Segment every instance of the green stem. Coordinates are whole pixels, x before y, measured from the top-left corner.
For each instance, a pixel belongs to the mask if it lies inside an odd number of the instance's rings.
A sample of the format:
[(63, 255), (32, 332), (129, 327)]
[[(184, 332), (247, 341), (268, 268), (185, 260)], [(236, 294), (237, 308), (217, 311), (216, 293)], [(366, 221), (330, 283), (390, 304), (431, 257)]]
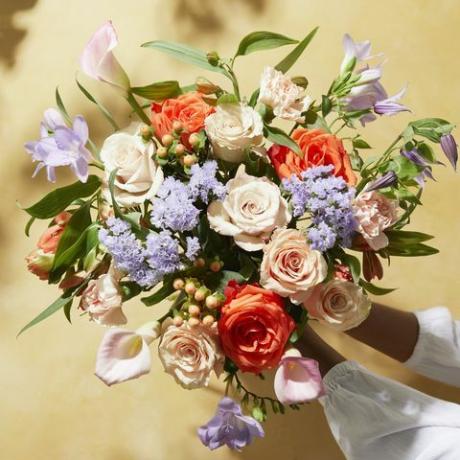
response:
[(266, 396), (260, 396), (248, 390), (241, 381), (237, 373), (234, 373), (233, 375), (236, 381), (239, 388), (254, 399), (266, 400), (272, 402), (273, 402), (278, 405), (282, 404), (276, 399)]
[(145, 124), (150, 125), (151, 123), (148, 117), (143, 110), (131, 92), (129, 90), (126, 95), (126, 99), (129, 104), (130, 104), (134, 111)]
[(105, 170), (104, 165), (100, 162), (94, 159), (91, 163), (88, 164), (91, 166), (93, 166), (99, 169), (104, 171)]
[(232, 82), (233, 87), (235, 95), (240, 102), (241, 99), (239, 85), (235, 74), (231, 66), (226, 66), (227, 68), (228, 73)]

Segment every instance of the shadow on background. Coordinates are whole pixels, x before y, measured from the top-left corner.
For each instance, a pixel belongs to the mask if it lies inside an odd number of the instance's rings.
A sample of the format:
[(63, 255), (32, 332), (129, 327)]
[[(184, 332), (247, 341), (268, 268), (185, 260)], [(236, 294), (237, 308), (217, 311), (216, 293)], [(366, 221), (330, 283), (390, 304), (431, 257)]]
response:
[(0, 4), (0, 61), (10, 68), (14, 66), (15, 62), (15, 55), (18, 46), (27, 34), (26, 30), (16, 27), (14, 20), (14, 14), (20, 11), (30, 9), (34, 7), (37, 4), (38, 0), (21, 0), (7, 1), (3, 0)]

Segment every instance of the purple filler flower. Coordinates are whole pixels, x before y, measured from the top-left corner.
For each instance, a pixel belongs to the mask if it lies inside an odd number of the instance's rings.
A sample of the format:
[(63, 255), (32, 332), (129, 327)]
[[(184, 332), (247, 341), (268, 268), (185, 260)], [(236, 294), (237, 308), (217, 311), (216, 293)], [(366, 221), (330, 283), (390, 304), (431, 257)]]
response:
[(219, 404), (215, 416), (205, 425), (201, 426), (198, 430), (198, 435), (203, 444), (211, 450), (227, 445), (230, 449), (240, 450), (247, 445), (251, 443), (254, 437), (264, 437), (264, 431), (260, 423), (250, 416), (244, 416), (240, 406), (229, 397), (224, 397)]
[(456, 170), (456, 167), (458, 159), (458, 151), (456, 142), (452, 134), (446, 134), (441, 136), (440, 141), (441, 147), (443, 151), (455, 170)]
[(26, 151), (32, 156), (32, 160), (39, 162), (32, 177), (37, 174), (39, 170), (45, 167), (47, 171), (47, 177), (49, 181), (55, 182), (56, 178), (55, 173), (55, 168), (61, 166), (69, 166), (81, 182), (86, 182), (88, 175), (88, 163), (92, 156), (85, 146), (88, 140), (88, 127), (86, 121), (81, 115), (74, 118), (72, 128), (67, 127), (62, 117), (58, 111), (54, 109), (48, 109), (44, 115), (44, 120), (40, 126), (40, 140), (36, 141), (32, 141), (25, 144)]

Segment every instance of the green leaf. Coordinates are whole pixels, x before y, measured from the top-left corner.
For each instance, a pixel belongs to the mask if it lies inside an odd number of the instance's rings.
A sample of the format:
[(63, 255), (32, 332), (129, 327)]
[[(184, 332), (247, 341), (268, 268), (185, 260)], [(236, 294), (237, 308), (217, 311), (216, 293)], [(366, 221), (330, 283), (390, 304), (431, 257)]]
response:
[(402, 245), (402, 246), (420, 243), (431, 240), (434, 236), (420, 232), (399, 230), (388, 230), (385, 232), (388, 237), (392, 246)]
[(256, 106), (259, 96), (260, 92), (260, 89), (256, 89), (252, 94), (248, 103), (249, 106), (254, 107)]
[(125, 281), (127, 282), (122, 282), (120, 283), (120, 287), (122, 292), (122, 296), (123, 302), (125, 302), (130, 299), (138, 295), (139, 295), (142, 290), (140, 286), (136, 283), (131, 281)]
[(362, 139), (357, 138), (359, 139), (355, 139), (351, 142), (353, 143), (353, 147), (359, 149), (370, 149), (371, 147), (367, 142)]
[(174, 292), (174, 289), (171, 280), (167, 280), (165, 279), (161, 288), (151, 295), (140, 299), (146, 306), (151, 306), (156, 304), (160, 302), (166, 298)]
[(238, 104), (239, 102), (238, 98), (233, 94), (227, 93), (226, 93), (222, 95), (217, 99), (217, 105), (228, 104)]
[(393, 244), (390, 240), (390, 244), (385, 248), (385, 251), (388, 255), (402, 257), (422, 257), (432, 255), (439, 253), (439, 250), (433, 247), (420, 243), (414, 244), (410, 246), (402, 246), (399, 244)]
[(72, 302), (67, 302), (69, 303), (65, 304), (63, 308), (64, 314), (66, 318), (70, 324), (72, 323), (71, 318), (71, 312)]
[(168, 98), (172, 98), (177, 96), (182, 93), (182, 91), (178, 82), (174, 80), (167, 81), (157, 82), (146, 86), (140, 87), (134, 87), (130, 90), (135, 94), (149, 100), (160, 101)]
[(70, 124), (72, 120), (71, 119), (64, 105), (58, 89), (58, 87), (56, 87), (55, 94), (56, 103), (59, 110), (62, 115), (66, 121)]
[(90, 175), (86, 183), (83, 183), (78, 181), (68, 186), (59, 188), (51, 192), (38, 202), (32, 206), (24, 209), (30, 216), (40, 219), (47, 219), (55, 216), (64, 210), (76, 199), (90, 196), (97, 191), (101, 184), (100, 178), (94, 175)]
[(218, 291), (223, 292), (229, 281), (234, 280), (238, 283), (242, 283), (242, 282), (246, 281), (242, 274), (238, 272), (226, 270), (221, 271), (213, 274), (209, 276), (206, 282), (209, 287), (214, 291)]
[(427, 118), (425, 119), (418, 120), (410, 123), (415, 133), (428, 139), (433, 142), (438, 143), (442, 135), (450, 133), (455, 126), (447, 121), (443, 119), (437, 118)]
[(275, 144), (286, 146), (299, 155), (303, 155), (297, 143), (293, 140), (282, 130), (276, 127), (272, 126), (264, 125), (267, 132), (267, 138)]
[(247, 55), (254, 52), (276, 48), (287, 45), (299, 43), (298, 41), (276, 33), (264, 31), (257, 31), (249, 34), (242, 39), (236, 52), (235, 57), (240, 56)]
[(199, 67), (209, 71), (221, 73), (229, 77), (228, 71), (218, 66), (214, 66), (209, 63), (205, 52), (189, 46), (173, 42), (158, 40), (149, 42), (142, 44), (142, 47), (152, 48), (172, 56), (179, 60)]
[(342, 262), (346, 264), (350, 269), (352, 277), (355, 282), (358, 282), (361, 274), (361, 264), (358, 258), (352, 255), (345, 253), (341, 256), (341, 258)]
[(81, 91), (87, 98), (88, 100), (97, 106), (100, 111), (106, 119), (111, 125), (116, 132), (120, 129), (118, 125), (111, 114), (108, 109), (107, 109), (93, 97), (85, 87), (76, 79), (76, 82), (78, 87)]
[(42, 321), (70, 303), (72, 303), (73, 297), (67, 297), (61, 296), (44, 310), (25, 326), (18, 333), (17, 337), (28, 329)]
[(328, 96), (324, 95), (322, 95), (322, 98), (321, 109), (323, 117), (325, 117), (331, 112), (332, 108), (332, 102)]
[(392, 159), (388, 167), (388, 170), (393, 170), (397, 175), (399, 180), (410, 180), (414, 178), (421, 172), (421, 168), (406, 158), (400, 155)]
[(25, 233), (28, 238), (30, 235), (30, 230), (32, 225), (35, 220), (35, 217), (31, 217), (28, 221), (25, 228)]
[(389, 288), (384, 288), (376, 286), (373, 284), (362, 279), (358, 282), (364, 290), (372, 294), (377, 295), (385, 295), (394, 291), (395, 291), (395, 289)]
[(294, 64), (298, 59), (309, 44), (315, 35), (319, 27), (315, 27), (289, 54), (275, 66), (276, 69), (284, 73), (286, 73)]

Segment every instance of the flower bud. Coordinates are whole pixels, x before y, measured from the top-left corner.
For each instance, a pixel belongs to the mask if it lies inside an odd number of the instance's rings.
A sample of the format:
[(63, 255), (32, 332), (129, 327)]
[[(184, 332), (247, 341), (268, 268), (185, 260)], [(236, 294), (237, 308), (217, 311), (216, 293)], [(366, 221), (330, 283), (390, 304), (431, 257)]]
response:
[(182, 156), (185, 152), (186, 150), (184, 145), (179, 143), (175, 146), (175, 150), (174, 150), (176, 155), (178, 156)]
[(212, 325), (213, 324), (215, 320), (213, 316), (211, 315), (206, 315), (203, 319), (202, 321), (203, 325), (208, 326), (208, 327)]
[(190, 167), (196, 163), (197, 163), (197, 159), (196, 155), (191, 154), (184, 156), (184, 165), (188, 167)]
[(203, 94), (208, 95), (214, 94), (222, 90), (221, 89), (220, 87), (214, 84), (209, 80), (203, 77), (199, 77), (196, 79), (196, 83), (197, 91)]
[(188, 324), (192, 327), (195, 327), (199, 325), (200, 324), (200, 320), (198, 318), (194, 317), (193, 317), (188, 320)]
[(53, 264), (54, 258), (54, 254), (49, 253), (45, 253), (42, 249), (37, 249), (33, 251), (26, 257), (27, 267), (29, 271), (37, 276), (42, 280), (47, 280), (48, 276)]
[(194, 295), (197, 290), (197, 288), (196, 284), (192, 281), (188, 281), (185, 285), (185, 292), (190, 295)]
[(178, 278), (173, 281), (173, 288), (176, 290), (182, 290), (184, 288), (185, 284), (184, 280), (180, 278)]
[(200, 143), (200, 137), (198, 134), (194, 133), (192, 133), (189, 137), (189, 139), (188, 140), (190, 145), (194, 148), (198, 147)]
[(207, 59), (210, 65), (211, 64), (213, 66), (217, 66), (219, 63), (220, 58), (217, 52), (216, 51), (212, 51), (207, 53)]
[(218, 308), (221, 304), (221, 302), (219, 298), (214, 294), (207, 297), (205, 302), (207, 307), (210, 309), (214, 309)]
[(208, 295), (210, 295), (210, 290), (204, 286), (202, 286), (195, 292), (194, 297), (196, 301), (201, 302), (205, 300)]
[(166, 134), (162, 137), (161, 141), (164, 146), (167, 147), (171, 146), (174, 140), (173, 136), (170, 134)]
[(158, 158), (164, 159), (167, 158), (168, 154), (168, 153), (167, 149), (163, 146), (160, 146), (157, 150), (157, 154)]
[(194, 304), (192, 304), (188, 307), (188, 311), (191, 316), (199, 316), (201, 312), (201, 310), (199, 306)]
[(172, 127), (173, 127), (173, 131), (178, 134), (183, 131), (183, 126), (181, 122), (176, 120), (175, 122), (174, 120)]

